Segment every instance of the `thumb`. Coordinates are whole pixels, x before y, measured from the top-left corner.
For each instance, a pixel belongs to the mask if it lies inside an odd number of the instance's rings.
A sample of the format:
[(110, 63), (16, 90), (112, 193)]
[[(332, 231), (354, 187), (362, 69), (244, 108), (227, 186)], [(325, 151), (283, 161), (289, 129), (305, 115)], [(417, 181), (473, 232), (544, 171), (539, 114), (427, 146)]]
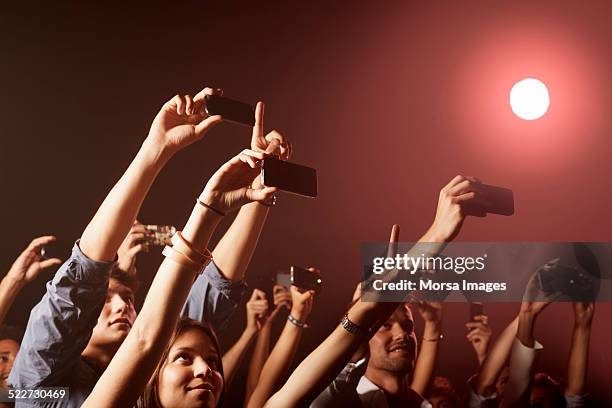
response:
[(222, 121), (222, 117), (219, 115), (216, 115), (208, 117), (196, 125), (195, 126), (195, 132), (198, 137), (202, 137), (205, 133), (215, 125), (220, 122)]
[(246, 197), (249, 201), (268, 202), (273, 201), (274, 194), (278, 189), (275, 187), (265, 187), (262, 189), (247, 189), (246, 193)]

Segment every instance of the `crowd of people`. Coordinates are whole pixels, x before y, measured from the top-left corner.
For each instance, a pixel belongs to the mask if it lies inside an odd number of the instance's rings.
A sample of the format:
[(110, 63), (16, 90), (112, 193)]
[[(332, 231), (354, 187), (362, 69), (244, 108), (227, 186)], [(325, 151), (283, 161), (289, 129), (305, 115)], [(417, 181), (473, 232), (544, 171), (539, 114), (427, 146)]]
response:
[[(46, 258), (41, 250), (56, 238), (52, 236), (36, 237), (18, 257), (0, 284), (0, 324), (23, 287), (34, 280), (44, 269), (60, 266), (37, 305), (32, 310), (24, 331), (4, 325), (0, 330), (1, 384), (4, 389), (25, 390), (46, 387), (68, 387), (68, 397), (54, 400), (15, 399), (14, 406), (119, 407), (222, 407), (246, 356), (250, 355), (244, 402), (246, 407), (463, 407), (517, 406), (548, 407), (586, 407), (586, 381), (590, 329), (594, 313), (594, 302), (572, 302), (575, 317), (565, 380), (559, 381), (544, 373), (534, 373), (534, 363), (542, 345), (533, 337), (537, 318), (554, 299), (544, 295), (521, 302), (515, 319), (494, 340), (487, 315), (478, 315), (466, 325), (467, 339), (472, 345), (479, 368), (468, 381), (469, 393), (458, 392), (449, 379), (435, 375), (435, 369), (442, 336), (443, 303), (427, 301), (399, 302), (362, 302), (360, 284), (332, 333), (290, 372), (316, 297), (315, 291), (277, 284), (270, 288), (248, 287), (244, 277), (277, 191), (261, 183), (260, 162), (269, 155), (288, 160), (294, 147), (278, 132), (263, 132), (264, 104), (257, 103), (250, 147), (230, 157), (204, 184), (184, 225), (163, 249), (164, 258), (149, 288), (141, 310), (135, 309), (134, 295), (139, 285), (136, 256), (147, 249), (148, 230), (135, 219), (153, 181), (177, 152), (202, 139), (223, 118), (205, 114), (205, 95), (222, 93), (220, 89), (206, 88), (194, 95), (177, 95), (162, 106), (132, 163), (113, 187), (73, 247), (69, 260)], [(476, 178), (457, 176), (441, 189), (434, 222), (418, 241), (422, 243), (446, 243), (457, 237), (468, 213), (465, 208), (478, 198)], [(225, 328), (247, 296), (245, 329), (234, 345), (220, 344), (216, 334)], [(214, 249), (209, 248), (210, 239), (223, 218), (233, 211), (239, 212)], [(275, 320), (288, 315), (280, 336), (274, 342), (271, 328)], [(392, 226), (389, 251), (399, 239), (399, 225)], [(417, 338), (413, 314), (421, 315), (424, 325)], [(526, 291), (542, 291), (533, 278)], [(273, 297), (267, 300), (266, 291), (271, 289)]]

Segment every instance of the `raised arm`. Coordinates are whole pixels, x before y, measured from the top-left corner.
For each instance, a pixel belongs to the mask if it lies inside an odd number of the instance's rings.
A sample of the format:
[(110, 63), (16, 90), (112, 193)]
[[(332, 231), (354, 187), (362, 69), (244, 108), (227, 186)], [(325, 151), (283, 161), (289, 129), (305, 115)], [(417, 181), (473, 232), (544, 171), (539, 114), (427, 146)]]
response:
[(40, 273), (43, 269), (60, 265), (62, 260), (55, 258), (45, 260), (41, 254), (41, 248), (57, 239), (53, 236), (43, 236), (34, 239), (13, 263), (9, 271), (0, 283), (0, 325), (3, 323), (7, 313), (22, 288), (33, 281)]
[(553, 269), (557, 267), (558, 259), (548, 263), (533, 274), (528, 283), (518, 317), (518, 324), (516, 338), (513, 344), (510, 357), (508, 382), (504, 388), (501, 400), (500, 407), (511, 407), (517, 404), (528, 404), (530, 387), (533, 374), (533, 369), (538, 352), (543, 347), (534, 339), (534, 331), (537, 318), (548, 305), (558, 297), (559, 293), (547, 293), (541, 288), (539, 274), (542, 269)]
[(250, 299), (246, 304), (247, 322), (245, 329), (238, 340), (222, 357), (222, 362), (225, 380), (225, 388), (229, 387), (235, 374), (238, 369), (251, 342), (261, 329), (263, 321), (268, 311), (268, 302), (263, 291), (255, 288)]
[(422, 395), (424, 394), (431, 380), (439, 348), (442, 331), (442, 302), (423, 302), (418, 302), (419, 312), (424, 322), (424, 328), (420, 352), (419, 350), (412, 381), (410, 388)]
[(258, 334), (249, 366), (246, 386), (245, 401), (248, 402), (258, 382), (265, 363), (269, 355), (271, 332), (272, 326), (283, 307), (291, 309), (291, 294), (288, 289), (281, 285), (274, 285), (273, 289), (274, 303), (275, 307), (265, 321)]
[(133, 223), (145, 197), (158, 173), (171, 157), (182, 148), (201, 139), (210, 128), (221, 120), (220, 116), (207, 117), (203, 109), (205, 95), (215, 93), (211, 88), (206, 88), (193, 97), (188, 95), (182, 96), (177, 95), (164, 105), (154, 120), (148, 135), (136, 156), (122, 177), (111, 190), (81, 236), (80, 247), (83, 253), (92, 260), (103, 261), (110, 261), (115, 258), (117, 251)]
[(257, 384), (247, 404), (248, 407), (261, 407), (278, 387), (282, 378), (287, 372), (292, 362), (300, 341), (305, 324), (312, 308), (312, 304), (314, 295), (314, 291), (307, 291), (301, 294), (295, 286), (291, 286), (292, 303), (292, 307), (290, 315), (278, 340), (265, 363)]
[(59, 268), (52, 281), (47, 283), (47, 292), (31, 312), (19, 355), (16, 360), (9, 380), (12, 385), (18, 388), (55, 385), (70, 374), (86, 346), (105, 300), (110, 271), (120, 245), (125, 238), (145, 197), (155, 177), (170, 157), (182, 148), (202, 138), (210, 127), (222, 119), (218, 116), (206, 118), (202, 112), (205, 94), (213, 93), (212, 89), (206, 88), (195, 96), (175, 97), (164, 105), (154, 120), (148, 135), (127, 170), (110, 192), (85, 230), (79, 243), (74, 246), (71, 257)]
[[(319, 394), (325, 386), (331, 382), (367, 337), (366, 335), (355, 335), (348, 331), (343, 325), (339, 325), (297, 368), (283, 387), (265, 404), (270, 407), (286, 407), (297, 406), (311, 400)], [(444, 243), (452, 241), (458, 234), (467, 215), (486, 216), (484, 212), (468, 211), (466, 205), (479, 199), (474, 187), (480, 180), (462, 176), (455, 176), (440, 192), (434, 221), (426, 233), (419, 239), (419, 243), (433, 243), (433, 245), (426, 246), (431, 254), (435, 255), (443, 249)], [(362, 328), (355, 333), (366, 332), (373, 333), (393, 312), (397, 307), (397, 303), (364, 302), (360, 300), (351, 307), (343, 320), (346, 326), (352, 327), (356, 326)], [(390, 248), (399, 240), (399, 226), (395, 225), (391, 231)], [(394, 275), (390, 274), (384, 279), (392, 279)], [(418, 245), (419, 251), (423, 245)]]
[(482, 363), (479, 372), (473, 382), (472, 386), (473, 390), (477, 395), (486, 396), (492, 395), (495, 391), (495, 386), (498, 378), (508, 361), (516, 336), (518, 324), (518, 317), (516, 317), (501, 333)]
[(567, 375), (567, 384), (565, 390), (565, 394), (571, 396), (582, 396), (585, 392), (585, 386), (588, 363), (590, 334), (592, 321), (594, 314), (594, 302), (574, 302), (573, 305), (574, 316), (575, 316), (568, 362)]
[[(270, 204), (252, 203), (241, 208), (236, 218), (213, 251), (216, 264), (224, 276), (231, 281), (241, 281), (251, 260), (270, 208)], [(263, 128), (264, 106), (263, 102), (258, 102), (255, 113), (255, 124), (253, 128), (251, 143), (251, 150), (269, 154), (276, 154), (283, 160), (287, 160), (291, 153), (291, 146), (280, 133), (273, 131), (265, 136)], [(257, 174), (251, 182), (251, 187), (256, 190), (262, 189), (261, 177)]]
[(466, 323), (466, 327), (469, 331), (466, 337), (471, 344), (475, 352), (478, 362), (479, 367), (482, 365), (487, 355), (489, 345), (492, 334), (491, 328), (488, 324), (488, 316), (484, 315), (474, 316), (474, 320)]
[[(300, 364), (294, 371), (282, 388), (267, 401), (265, 407), (289, 407), (304, 406), (310, 403), (337, 375), (355, 352), (397, 308), (398, 303), (372, 302), (365, 302), (359, 299), (350, 307), (341, 324), (304, 360)], [(399, 239), (399, 226), (394, 224), (391, 233), (388, 255), (392, 256), (395, 252), (395, 246)]]
[(195, 277), (203, 268), (203, 262), (211, 257), (207, 247), (211, 236), (221, 218), (219, 213), (228, 211), (254, 200), (260, 201), (269, 200), (275, 191), (274, 187), (253, 191), (245, 187), (259, 169), (257, 161), (263, 159), (263, 154), (245, 150), (225, 164), (211, 177), (193, 210), (182, 232), (173, 239), (174, 247), (163, 250), (166, 257), (162, 263), (152, 283), (141, 311), (132, 329), (83, 406), (97, 407), (132, 406), (145, 387), (167, 345), (184, 303)]

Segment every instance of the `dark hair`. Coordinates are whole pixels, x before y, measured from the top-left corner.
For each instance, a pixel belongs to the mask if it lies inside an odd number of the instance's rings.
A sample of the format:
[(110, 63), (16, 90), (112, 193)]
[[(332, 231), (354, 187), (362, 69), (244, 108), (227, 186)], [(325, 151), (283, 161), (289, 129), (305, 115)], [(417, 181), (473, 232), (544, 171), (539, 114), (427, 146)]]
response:
[[(206, 326), (200, 322), (189, 318), (182, 318), (177, 324), (173, 335), (167, 347), (162, 356), (154, 373), (147, 384), (143, 393), (138, 400), (136, 406), (138, 408), (162, 408), (158, 393), (159, 376), (164, 366), (169, 354), (171, 347), (180, 335), (190, 329), (194, 328), (200, 330), (208, 336), (212, 341), (218, 356), (219, 363), (218, 370), (224, 381), (221, 352), (217, 338), (212, 328)], [(218, 406), (222, 406), (224, 393), (224, 387), (222, 387), (221, 394), (218, 402)]]
[(552, 406), (561, 408), (566, 407), (566, 402), (563, 390), (557, 381), (556, 381), (546, 373), (538, 373), (534, 375), (532, 387), (544, 387), (549, 389), (553, 393), (553, 397)]
[(110, 279), (113, 279), (117, 281), (121, 284), (131, 289), (135, 294), (139, 287), (139, 281), (136, 274), (129, 273), (120, 269), (119, 268), (116, 262), (111, 269), (110, 275)]
[(17, 327), (8, 325), (0, 325), (0, 340), (5, 340), (9, 339), (14, 341), (20, 345), (23, 337), (23, 330)]
[(441, 397), (445, 398), (451, 406), (459, 407), (460, 403), (460, 399), (458, 394), (447, 377), (435, 376), (432, 380), (427, 397), (427, 399), (435, 397)]

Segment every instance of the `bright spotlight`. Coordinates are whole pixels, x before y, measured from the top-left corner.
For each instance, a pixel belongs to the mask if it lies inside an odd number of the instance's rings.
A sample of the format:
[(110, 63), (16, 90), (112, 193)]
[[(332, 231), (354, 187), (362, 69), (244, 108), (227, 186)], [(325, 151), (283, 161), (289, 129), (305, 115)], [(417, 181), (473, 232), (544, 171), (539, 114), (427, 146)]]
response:
[(516, 83), (512, 88), (510, 92), (510, 104), (514, 113), (519, 117), (526, 120), (534, 120), (540, 118), (547, 112), (550, 102), (549, 93), (545, 84), (537, 79), (531, 78), (526, 78)]

